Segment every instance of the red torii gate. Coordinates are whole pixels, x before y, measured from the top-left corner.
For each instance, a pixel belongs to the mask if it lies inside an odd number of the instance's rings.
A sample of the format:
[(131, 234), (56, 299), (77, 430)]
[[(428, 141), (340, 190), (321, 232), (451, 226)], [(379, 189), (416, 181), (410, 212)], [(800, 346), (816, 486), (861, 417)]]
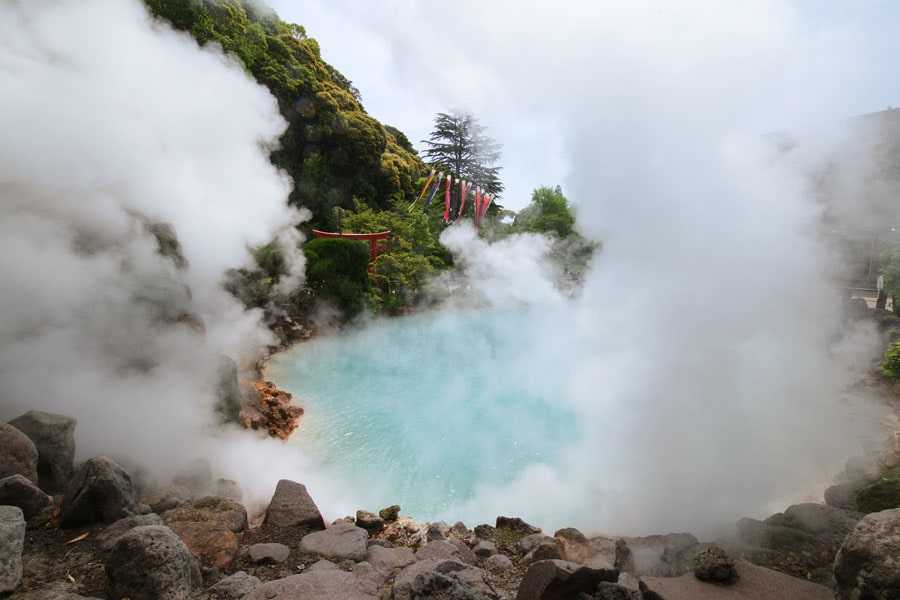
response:
[(367, 241), (369, 247), (370, 263), (374, 261), (378, 256), (378, 252), (387, 250), (387, 246), (376, 243), (380, 240), (384, 240), (390, 235), (391, 231), (385, 231), (374, 233), (345, 233), (325, 232), (313, 229), (312, 232), (317, 238), (344, 238), (352, 240)]

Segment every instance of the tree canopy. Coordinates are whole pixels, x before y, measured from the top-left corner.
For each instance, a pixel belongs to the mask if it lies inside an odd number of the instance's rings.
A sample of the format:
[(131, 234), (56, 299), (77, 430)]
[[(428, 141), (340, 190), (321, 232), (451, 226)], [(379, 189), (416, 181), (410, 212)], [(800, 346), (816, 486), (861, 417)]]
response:
[(501, 155), (502, 145), (486, 135), (486, 127), (480, 123), (478, 119), (469, 114), (454, 112), (450, 114), (438, 113), (434, 120), (434, 127), (429, 140), (422, 141), (429, 146), (424, 152), (425, 159), (434, 168), (450, 174), (455, 178), (473, 182), (484, 189), (497, 199), (504, 189), (499, 173), (502, 167), (495, 166)]
[(561, 188), (558, 184), (555, 188), (544, 186), (535, 189), (532, 195), (531, 203), (516, 216), (513, 224), (525, 231), (544, 233), (554, 233), (560, 237), (566, 237), (573, 233), (575, 218), (567, 199), (563, 194)]

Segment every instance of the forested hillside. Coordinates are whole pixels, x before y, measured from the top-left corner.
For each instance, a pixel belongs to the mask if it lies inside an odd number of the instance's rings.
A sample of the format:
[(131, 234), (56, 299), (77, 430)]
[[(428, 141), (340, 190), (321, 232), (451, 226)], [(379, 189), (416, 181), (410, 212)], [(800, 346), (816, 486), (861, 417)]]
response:
[(292, 176), (295, 185), (289, 202), (311, 209), (313, 215), (311, 223), (315, 227), (336, 228), (334, 207), (353, 208), (353, 197), (374, 208), (388, 208), (392, 201), (408, 198), (413, 195), (424, 167), (406, 137), (397, 129), (383, 125), (366, 113), (360, 102), (359, 93), (339, 71), (322, 60), (318, 44), (301, 26), (281, 21), (275, 13), (257, 3), (244, 0), (144, 0), (152, 13), (194, 36), (200, 44), (216, 42), (240, 61), (248, 72), (272, 92), (288, 125), (280, 147), (273, 152), (272, 161)]

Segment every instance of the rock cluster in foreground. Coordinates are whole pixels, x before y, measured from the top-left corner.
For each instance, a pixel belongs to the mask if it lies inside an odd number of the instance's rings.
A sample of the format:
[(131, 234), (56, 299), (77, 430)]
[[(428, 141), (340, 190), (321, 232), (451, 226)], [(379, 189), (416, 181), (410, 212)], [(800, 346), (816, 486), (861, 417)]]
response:
[[(72, 600), (80, 598), (289, 600), (294, 598), (411, 600), (428, 598), (462, 600), (538, 599), (679, 600), (758, 598), (794, 600), (900, 598), (900, 577), (892, 562), (900, 550), (900, 508), (866, 515), (844, 508), (815, 504), (796, 505), (763, 521), (742, 519), (739, 540), (702, 543), (688, 533), (640, 537), (587, 537), (571, 527), (549, 535), (518, 518), (498, 517), (494, 525), (415, 523), (393, 505), (376, 513), (363, 511), (327, 525), (305, 485), (287, 480), (279, 481), (261, 523), (251, 528), (238, 486), (225, 479), (214, 481), (208, 462), (195, 460), (167, 487), (155, 486), (140, 468), (97, 456), (74, 468), (73, 423), (55, 415), (32, 414), (27, 422), (50, 425), (26, 432), (11, 425), (0, 425), (0, 593), (13, 600), (53, 598)], [(826, 575), (796, 558), (812, 555), (828, 566)], [(802, 565), (801, 577), (787, 575)]]

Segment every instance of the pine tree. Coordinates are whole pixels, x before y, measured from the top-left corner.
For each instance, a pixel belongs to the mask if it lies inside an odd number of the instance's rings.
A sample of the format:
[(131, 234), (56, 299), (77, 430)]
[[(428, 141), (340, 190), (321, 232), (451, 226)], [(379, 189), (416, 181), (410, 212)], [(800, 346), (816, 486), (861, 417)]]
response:
[(450, 174), (455, 178), (472, 182), (484, 189), (496, 199), (500, 197), (504, 187), (499, 177), (500, 167), (494, 164), (500, 159), (502, 145), (484, 134), (487, 128), (471, 115), (453, 112), (452, 114), (438, 113), (434, 119), (435, 127), (430, 136), (430, 140), (422, 140), (429, 146), (424, 152), (426, 160), (434, 168)]

